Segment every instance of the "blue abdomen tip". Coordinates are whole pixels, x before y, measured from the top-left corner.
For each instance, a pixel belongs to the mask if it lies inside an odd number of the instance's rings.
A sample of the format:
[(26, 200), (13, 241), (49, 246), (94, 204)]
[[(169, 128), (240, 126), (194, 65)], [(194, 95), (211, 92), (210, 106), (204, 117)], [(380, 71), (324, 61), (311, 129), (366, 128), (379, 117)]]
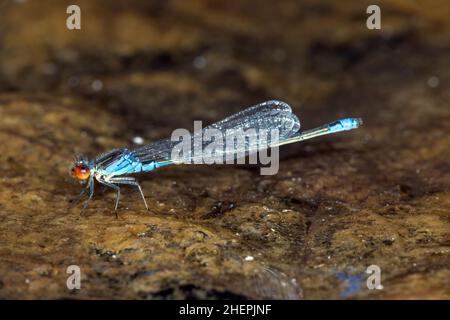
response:
[(337, 121), (329, 125), (330, 134), (331, 133), (345, 131), (352, 130), (357, 128), (362, 124), (362, 120), (359, 118), (346, 118)]
[(340, 120), (341, 123), (344, 128), (344, 130), (350, 130), (358, 128), (361, 124), (362, 126), (362, 119), (360, 118), (348, 118)]

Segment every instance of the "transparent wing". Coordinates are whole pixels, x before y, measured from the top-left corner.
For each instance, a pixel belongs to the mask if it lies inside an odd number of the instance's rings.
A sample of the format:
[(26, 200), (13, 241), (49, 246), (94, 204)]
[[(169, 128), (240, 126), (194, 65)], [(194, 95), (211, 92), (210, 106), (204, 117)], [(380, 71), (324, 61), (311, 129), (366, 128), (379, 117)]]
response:
[(150, 144), (141, 147), (132, 151), (139, 159), (143, 163), (154, 161), (169, 161), (171, 158), (171, 152), (174, 147), (180, 142), (178, 141), (173, 141), (169, 138), (160, 140)]
[[(193, 134), (190, 143), (190, 147), (188, 151), (184, 150), (181, 155), (179, 152), (176, 156), (172, 157), (173, 150), (181, 143), (178, 141), (171, 141), (171, 139), (164, 139), (137, 149), (133, 151), (139, 158), (142, 162), (157, 161), (165, 162), (166, 161), (190, 163), (197, 162), (201, 159), (207, 161), (227, 158), (231, 156), (237, 158), (254, 153), (264, 147), (260, 141), (265, 141), (268, 145), (273, 144), (272, 140), (271, 131), (276, 131), (278, 135), (277, 140), (282, 141), (295, 135), (300, 130), (300, 120), (293, 114), (289, 105), (280, 101), (272, 100), (253, 106), (206, 127), (201, 132), (197, 132)], [(220, 140), (223, 136), (222, 145), (216, 143)], [(234, 140), (227, 140), (227, 138), (233, 138)], [(208, 152), (200, 152), (203, 150), (208, 150)], [(232, 143), (232, 147), (227, 141)], [(214, 143), (216, 147), (211, 147)]]

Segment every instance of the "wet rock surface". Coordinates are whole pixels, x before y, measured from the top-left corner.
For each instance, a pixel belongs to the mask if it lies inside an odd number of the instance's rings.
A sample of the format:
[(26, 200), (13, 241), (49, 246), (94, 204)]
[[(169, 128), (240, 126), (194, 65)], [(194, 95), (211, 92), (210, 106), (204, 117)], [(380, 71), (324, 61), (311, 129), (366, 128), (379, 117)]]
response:
[[(2, 1), (0, 7), (0, 298), (42, 298), (233, 299), (264, 298), (284, 299), (321, 298), (450, 298), (450, 89), (449, 3), (441, 0), (425, 6), (402, 1), (382, 1), (382, 31), (369, 31), (365, 26), (367, 4), (362, 1), (333, 2), (329, 1), (281, 1), (269, 6), (266, 1), (239, 2), (181, 1), (78, 1), (82, 11), (82, 31), (68, 31), (65, 26), (67, 2), (37, 1), (20, 2)], [(282, 148), (280, 170), (276, 176), (261, 176), (256, 166), (169, 166), (138, 176), (151, 211), (147, 212), (136, 190), (124, 187), (117, 220), (113, 212), (115, 193), (99, 187), (86, 210), (70, 204), (82, 188), (69, 175), (74, 154), (84, 153), (91, 156), (116, 147), (133, 145), (133, 137), (142, 136), (146, 143), (169, 136), (174, 128), (192, 128), (194, 119), (210, 123), (250, 105), (274, 98), (290, 103), (306, 129), (347, 116), (363, 117), (363, 128)], [(365, 268), (374, 264), (381, 267), (383, 290), (367, 290)], [(66, 286), (66, 267), (78, 264), (82, 273), (82, 289), (71, 292)]]

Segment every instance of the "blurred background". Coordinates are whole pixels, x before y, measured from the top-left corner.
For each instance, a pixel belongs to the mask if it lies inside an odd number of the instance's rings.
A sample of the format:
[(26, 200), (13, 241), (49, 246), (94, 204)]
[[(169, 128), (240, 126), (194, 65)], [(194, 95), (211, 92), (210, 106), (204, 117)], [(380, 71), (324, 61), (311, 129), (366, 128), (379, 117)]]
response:
[[(210, 299), (415, 298), (450, 298), (450, 219), (450, 110), (449, 106), (450, 54), (449, 1), (384, 0), (380, 1), (230, 1), (192, 0), (142, 1), (98, 0), (92, 1), (0, 0), (0, 298), (110, 298), (141, 299), (206, 298)], [(139, 177), (151, 211), (145, 212), (138, 194), (129, 188), (122, 196), (118, 220), (113, 214), (114, 193), (97, 188), (94, 199), (82, 214), (80, 207), (68, 208), (81, 187), (68, 175), (74, 154), (84, 153), (92, 157), (111, 148), (133, 145), (134, 137), (142, 137), (145, 143), (168, 137), (175, 128), (192, 128), (194, 119), (210, 123), (267, 99), (279, 99), (291, 104), (306, 130), (341, 117), (363, 117), (364, 127), (348, 133), (317, 139), (282, 149), (280, 171), (276, 176), (260, 177), (258, 168), (243, 166), (171, 166)], [(66, 267), (72, 264), (81, 266), (83, 288), (72, 292), (66, 288)], [(365, 269), (374, 263), (381, 267), (383, 290), (368, 290)], [(366, 29), (366, 8), (373, 3), (381, 7), (381, 30)], [(81, 30), (66, 29), (67, 9), (72, 3), (81, 7)]]

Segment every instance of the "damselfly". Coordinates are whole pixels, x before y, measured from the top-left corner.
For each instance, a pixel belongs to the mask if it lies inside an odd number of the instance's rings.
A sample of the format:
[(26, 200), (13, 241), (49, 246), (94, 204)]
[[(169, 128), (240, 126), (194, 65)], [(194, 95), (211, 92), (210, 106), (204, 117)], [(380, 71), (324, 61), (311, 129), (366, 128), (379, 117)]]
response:
[[(94, 180), (117, 191), (115, 206), (116, 211), (119, 203), (121, 185), (129, 185), (137, 187), (147, 209), (148, 207), (141, 186), (131, 174), (151, 171), (163, 166), (180, 163), (180, 159), (172, 157), (172, 150), (179, 141), (174, 141), (169, 138), (152, 143), (132, 150), (125, 148), (115, 149), (102, 154), (90, 161), (84, 156), (76, 157), (72, 171), (72, 175), (86, 185), (79, 197), (88, 191), (88, 198), (85, 207), (94, 194)], [(250, 128), (257, 135), (259, 131), (278, 130), (278, 140), (274, 143), (268, 145), (266, 149), (309, 139), (320, 136), (358, 128), (362, 123), (361, 119), (355, 118), (345, 118), (308, 131), (300, 132), (300, 120), (293, 114), (289, 105), (280, 101), (272, 100), (251, 107), (204, 128), (201, 133), (205, 132), (209, 129), (219, 130), (223, 132), (236, 131), (246, 131)], [(215, 156), (227, 156), (238, 153), (248, 155), (261, 151), (256, 143), (246, 143), (236, 148), (217, 150)], [(198, 155), (190, 154), (188, 158), (184, 158), (184, 163), (194, 159)], [(250, 139), (245, 141), (254, 141)]]

